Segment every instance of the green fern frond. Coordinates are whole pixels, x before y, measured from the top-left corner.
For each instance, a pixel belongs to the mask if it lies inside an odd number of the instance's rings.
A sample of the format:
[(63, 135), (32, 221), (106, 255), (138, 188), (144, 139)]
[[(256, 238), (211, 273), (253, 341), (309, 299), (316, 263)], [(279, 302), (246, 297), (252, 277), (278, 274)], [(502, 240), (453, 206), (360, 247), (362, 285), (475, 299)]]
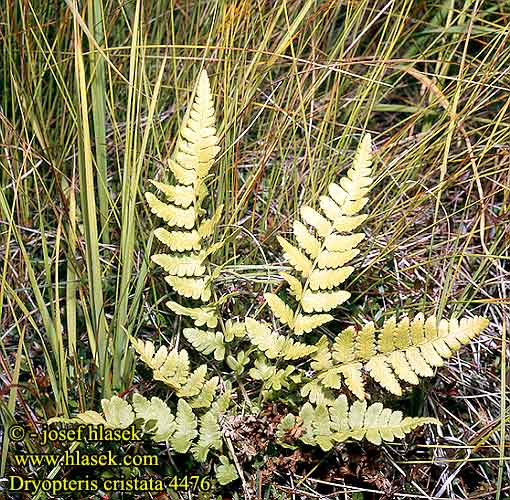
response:
[(481, 333), (489, 323), (483, 317), (465, 318), (458, 321), (454, 319), (437, 321), (435, 317), (429, 317), (426, 321), (423, 315), (419, 313), (411, 322), (406, 316), (398, 322), (393, 318), (386, 321), (381, 329), (376, 329), (372, 322), (367, 324), (357, 334), (352, 326), (344, 330), (335, 338), (331, 350), (332, 359), (325, 363), (324, 346), (311, 356), (320, 367), (318, 378), (326, 387), (339, 388), (340, 375), (344, 378), (345, 385), (360, 399), (365, 398), (364, 385), (364, 372), (386, 389), (396, 395), (402, 395), (401, 381), (416, 385), (421, 377), (433, 376), (433, 368), (443, 365), (452, 353)]
[(152, 434), (152, 439), (156, 442), (168, 441), (175, 430), (175, 418), (167, 404), (157, 397), (152, 397), (150, 401), (138, 393), (134, 393), (132, 404), (137, 418), (142, 420), (143, 424), (142, 428), (144, 432)]
[(217, 416), (211, 411), (207, 411), (200, 419), (200, 428), (198, 441), (191, 449), (192, 452), (196, 460), (200, 462), (205, 462), (209, 451), (211, 449), (221, 450), (222, 446), (222, 440), (220, 427)]
[(187, 340), (199, 351), (205, 354), (209, 354), (214, 352), (214, 358), (219, 361), (223, 360), (225, 354), (224, 335), (220, 332), (206, 331), (195, 328), (183, 328), (183, 333)]
[(325, 451), (330, 450), (336, 443), (340, 443), (350, 439), (360, 440), (364, 438), (374, 444), (379, 445), (384, 441), (393, 441), (395, 437), (402, 438), (417, 427), (429, 424), (441, 425), (437, 419), (425, 417), (419, 418), (403, 417), (402, 412), (384, 408), (381, 403), (375, 403), (367, 407), (366, 401), (357, 401), (349, 408), (346, 396), (342, 395), (330, 404), (321, 403), (314, 407), (311, 403), (305, 403), (302, 407), (298, 418), (291, 414), (287, 415), (280, 423), (277, 430), (277, 436), (283, 441), (289, 438), (289, 432), (292, 428), (294, 432), (304, 443), (312, 445), (318, 445)]
[(197, 419), (190, 405), (183, 399), (179, 399), (178, 402), (175, 420), (175, 426), (176, 430), (170, 439), (170, 443), (174, 450), (180, 453), (186, 453), (189, 449), (193, 441), (198, 434), (197, 427)]

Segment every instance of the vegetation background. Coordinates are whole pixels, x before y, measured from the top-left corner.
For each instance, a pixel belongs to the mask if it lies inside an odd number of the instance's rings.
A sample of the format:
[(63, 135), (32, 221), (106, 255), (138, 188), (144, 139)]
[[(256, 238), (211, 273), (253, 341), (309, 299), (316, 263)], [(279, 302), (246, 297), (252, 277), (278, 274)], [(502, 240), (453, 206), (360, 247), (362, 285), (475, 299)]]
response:
[[(437, 416), (445, 424), (410, 441), (376, 450), (360, 446), (346, 457), (330, 456), (325, 464), (269, 474), (264, 485), (257, 475), (260, 498), (329, 498), (509, 498), (508, 383), (507, 359), (510, 174), (510, 3), (506, 1), (312, 0), (130, 0), (4, 0), (0, 13), (0, 411), (4, 427), (15, 421), (37, 427), (51, 416), (98, 408), (100, 397), (127, 392), (147, 382), (134, 377), (134, 361), (127, 347), (127, 333), (166, 342), (178, 329), (177, 319), (164, 305), (169, 293), (161, 276), (150, 265), (153, 219), (142, 197), (150, 178), (160, 178), (201, 67), (211, 76), (223, 153), (216, 165), (215, 204), (226, 204), (223, 224), (242, 228), (242, 238), (234, 239), (226, 250), (234, 260), (222, 275), (225, 285), (260, 294), (273, 283), (271, 273), (283, 267), (275, 235), (287, 231), (298, 206), (315, 200), (327, 184), (344, 172), (363, 131), (371, 131), (376, 146), (375, 181), (365, 230), (370, 234), (357, 261), (359, 271), (349, 284), (354, 299), (337, 313), (338, 320), (359, 322), (387, 317), (387, 311), (485, 315), (491, 322), (490, 330), (439, 370), (439, 376), (396, 403), (412, 414)], [(0, 460), (0, 477), (9, 469), (10, 442), (4, 432)], [(43, 453), (37, 442), (27, 442), (26, 449)]]

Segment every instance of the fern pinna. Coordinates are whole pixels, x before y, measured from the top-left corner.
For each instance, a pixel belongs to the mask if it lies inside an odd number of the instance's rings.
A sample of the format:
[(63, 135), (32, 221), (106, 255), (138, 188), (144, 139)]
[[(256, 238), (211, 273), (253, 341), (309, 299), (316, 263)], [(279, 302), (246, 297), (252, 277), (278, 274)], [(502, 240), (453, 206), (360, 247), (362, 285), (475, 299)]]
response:
[[(279, 423), (274, 440), (285, 447), (297, 447), (297, 441), (327, 450), (349, 439), (366, 439), (375, 444), (400, 438), (418, 426), (439, 422), (435, 418), (404, 417), (402, 412), (384, 408), (380, 401), (367, 405), (366, 382), (369, 377), (394, 395), (402, 395), (402, 383), (417, 384), (420, 377), (427, 377), (457, 350), (480, 333), (489, 323), (482, 317), (446, 320), (417, 314), (414, 318), (392, 317), (379, 326), (369, 322), (359, 328), (349, 327), (337, 334), (316, 335), (315, 330), (333, 320), (332, 311), (351, 297), (342, 285), (356, 268), (351, 264), (365, 235), (357, 230), (368, 216), (360, 213), (368, 201), (367, 196), (373, 182), (371, 141), (369, 133), (363, 136), (346, 176), (328, 186), (328, 193), (319, 197), (317, 210), (307, 205), (300, 208), (301, 219), (293, 222), (294, 243), (280, 236), (278, 240), (291, 267), (280, 276), (287, 287), (283, 294), (265, 293), (267, 319), (280, 321), (278, 329), (262, 318), (222, 318), (221, 306), (225, 299), (214, 287), (221, 267), (211, 268), (209, 259), (224, 241), (212, 242), (221, 216), (221, 206), (208, 216), (206, 202), (208, 195), (207, 180), (219, 150), (212, 97), (207, 73), (201, 71), (193, 103), (183, 122), (174, 155), (167, 163), (175, 183), (151, 181), (166, 201), (147, 191), (146, 198), (152, 212), (166, 223), (154, 233), (167, 250), (151, 257), (167, 274), (165, 280), (180, 297), (180, 301), (169, 301), (166, 306), (190, 323), (182, 331), (189, 345), (204, 355), (212, 355), (224, 374), (230, 368), (230, 375), (210, 376), (206, 363), (193, 368), (188, 350), (161, 345), (157, 350), (152, 342), (131, 338), (132, 344), (142, 362), (152, 370), (154, 379), (165, 384), (173, 396), (168, 402), (135, 394), (131, 403), (116, 397), (102, 402), (104, 417), (94, 411), (78, 415), (78, 420), (115, 427), (125, 427), (135, 422), (156, 441), (165, 443), (177, 453), (192, 452), (196, 460), (205, 462), (211, 453), (219, 459), (214, 471), (221, 485), (237, 479), (239, 470), (226, 457), (235, 453), (235, 443), (226, 450), (224, 424), (236, 415), (234, 401), (245, 401), (256, 414), (259, 403), (273, 399), (283, 402), (288, 410)], [(247, 396), (244, 386), (250, 380), (260, 385), (257, 404)], [(349, 405), (348, 396), (356, 400)]]

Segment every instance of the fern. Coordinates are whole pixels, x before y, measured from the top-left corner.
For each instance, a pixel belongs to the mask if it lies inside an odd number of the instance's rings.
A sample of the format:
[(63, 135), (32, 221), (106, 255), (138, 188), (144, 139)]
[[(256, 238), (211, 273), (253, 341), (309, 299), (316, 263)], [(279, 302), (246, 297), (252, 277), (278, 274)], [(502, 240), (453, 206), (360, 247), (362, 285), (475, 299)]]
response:
[(342, 378), (349, 389), (360, 399), (365, 398), (365, 389), (364, 374), (366, 373), (383, 387), (397, 396), (402, 394), (401, 381), (416, 385), (421, 377), (429, 377), (433, 375), (433, 369), (442, 365), (455, 351), (481, 333), (488, 323), (486, 319), (479, 317), (461, 319), (459, 323), (456, 319), (438, 321), (432, 316), (425, 321), (423, 314), (419, 314), (411, 321), (406, 317), (397, 322), (394, 318), (387, 320), (381, 329), (377, 330), (372, 323), (368, 323), (358, 333), (351, 327), (343, 330), (335, 339), (330, 349), (323, 341), (316, 353), (312, 354), (313, 361), (311, 366), (317, 370), (317, 378), (324, 387), (339, 389)]
[[(435, 419), (404, 417), (400, 411), (392, 411), (378, 402), (367, 405), (365, 387), (368, 376), (395, 395), (402, 394), (402, 382), (416, 384), (421, 376), (429, 376), (455, 351), (479, 334), (488, 325), (484, 318), (438, 321), (419, 314), (413, 320), (390, 318), (380, 328), (370, 321), (359, 329), (347, 327), (330, 341), (327, 335), (317, 336), (315, 330), (334, 320), (333, 311), (351, 297), (343, 285), (357, 268), (353, 264), (365, 235), (358, 229), (368, 216), (362, 213), (372, 183), (370, 134), (364, 134), (347, 175), (328, 186), (327, 193), (319, 197), (317, 207), (301, 206), (299, 220), (293, 221), (294, 242), (276, 236), (293, 271), (280, 273), (288, 288), (280, 295), (265, 292), (264, 297), (275, 326), (260, 318), (224, 319), (221, 308), (232, 296), (215, 287), (223, 266), (211, 266), (212, 255), (225, 244), (225, 234), (218, 234), (217, 227), (222, 216), (222, 206), (209, 213), (205, 201), (209, 195), (206, 181), (219, 151), (212, 97), (206, 71), (200, 75), (191, 108), (184, 118), (176, 148), (167, 165), (174, 179), (173, 184), (151, 181), (164, 200), (147, 191), (146, 199), (151, 211), (166, 223), (153, 234), (168, 250), (151, 257), (167, 274), (165, 280), (180, 298), (165, 303), (172, 312), (189, 319), (182, 332), (187, 342), (197, 351), (225, 363), (214, 377), (209, 378), (206, 365), (201, 365), (191, 372), (188, 351), (162, 346), (156, 351), (151, 341), (131, 340), (141, 360), (153, 370), (153, 378), (166, 384), (172, 390), (177, 403), (134, 394), (132, 408), (123, 400), (103, 403), (105, 417), (95, 412), (86, 412), (79, 417), (119, 427), (135, 420), (156, 441), (165, 441), (176, 452), (193, 454), (196, 460), (204, 463), (211, 454), (220, 458), (215, 470), (219, 484), (226, 484), (238, 478), (236, 469), (222, 453), (222, 418), (236, 413), (231, 401), (242, 398), (250, 402), (243, 383), (247, 377), (259, 384), (261, 400), (284, 399), (291, 409), (277, 427), (278, 443), (295, 448), (297, 441), (326, 450), (350, 439), (365, 439), (377, 445), (402, 437), (420, 425), (440, 423)], [(358, 399), (350, 405), (346, 395), (347, 389)]]
[(341, 395), (329, 405), (319, 404), (315, 407), (309, 403), (305, 403), (297, 416), (289, 414), (284, 417), (278, 426), (277, 435), (281, 441), (286, 442), (290, 438), (298, 436), (305, 443), (311, 445), (318, 445), (325, 451), (330, 450), (335, 444), (351, 439), (359, 440), (364, 438), (374, 444), (379, 445), (384, 441), (393, 441), (395, 437), (402, 438), (417, 427), (427, 424), (441, 425), (437, 419), (428, 417), (403, 417), (402, 412), (384, 408), (381, 403), (374, 403), (368, 407), (365, 401), (356, 401), (350, 408), (345, 395)]
[(192, 442), (198, 434), (197, 427), (197, 419), (190, 405), (183, 399), (179, 399), (177, 409), (176, 417), (175, 419), (176, 429), (175, 433), (171, 436), (170, 443), (174, 450), (180, 453), (186, 453), (191, 446)]
[(272, 293), (265, 295), (268, 304), (276, 317), (284, 324), (288, 325), (294, 333), (300, 335), (332, 320), (332, 316), (325, 314), (316, 315), (317, 312), (328, 312), (346, 301), (351, 296), (348, 292), (338, 288), (355, 269), (350, 266), (343, 266), (359, 253), (355, 248), (365, 236), (361, 233), (350, 234), (366, 219), (366, 215), (356, 215), (368, 201), (366, 197), (372, 180), (370, 176), (371, 152), (370, 136), (366, 133), (358, 149), (352, 167), (340, 181), (340, 185), (333, 183), (329, 185), (329, 195), (320, 196), (320, 207), (322, 214), (309, 206), (303, 206), (300, 211), (302, 219), (306, 224), (298, 220), (294, 221), (293, 228), (297, 247), (278, 235), (278, 240), (284, 252), (284, 256), (298, 273), (298, 277), (287, 274), (283, 275), (297, 301), (297, 305), (294, 309)]
[[(173, 301), (167, 302), (167, 306), (176, 314), (190, 317), (198, 328), (188, 332), (192, 344), (206, 353), (214, 352), (217, 359), (223, 359), (224, 353), (222, 334), (206, 331), (199, 333), (197, 329), (203, 326), (213, 329), (218, 325), (218, 318), (212, 292), (213, 276), (208, 269), (208, 257), (223, 244), (211, 245), (208, 239), (212, 236), (221, 216), (222, 208), (218, 207), (210, 218), (204, 218), (206, 210), (201, 206), (209, 193), (205, 181), (219, 151), (215, 125), (215, 116), (209, 81), (206, 71), (202, 71), (196, 89), (194, 101), (183, 122), (173, 157), (168, 161), (168, 165), (175, 179), (175, 184), (168, 184), (158, 181), (150, 181), (166, 198), (165, 203), (148, 191), (145, 198), (152, 212), (162, 219), (172, 230), (157, 228), (154, 233), (158, 240), (169, 248), (170, 252), (153, 255), (152, 260), (167, 272), (166, 281), (178, 295), (185, 299), (201, 300), (205, 305), (198, 307), (187, 307)], [(214, 348), (210, 351), (208, 347), (208, 341), (214, 342)]]
[(200, 419), (201, 424), (200, 429), (198, 442), (193, 446), (192, 451), (195, 458), (200, 462), (205, 462), (208, 453), (211, 448), (218, 450), (221, 450), (222, 446), (222, 438), (217, 416), (212, 411), (208, 411)]

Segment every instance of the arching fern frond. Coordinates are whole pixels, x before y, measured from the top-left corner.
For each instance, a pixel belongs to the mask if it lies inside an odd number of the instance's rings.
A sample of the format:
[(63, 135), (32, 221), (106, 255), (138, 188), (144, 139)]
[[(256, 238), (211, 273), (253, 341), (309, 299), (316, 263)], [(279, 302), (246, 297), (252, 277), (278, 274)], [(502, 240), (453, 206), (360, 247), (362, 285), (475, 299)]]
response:
[(379, 445), (384, 441), (393, 441), (395, 437), (401, 438), (417, 427), (429, 424), (441, 425), (437, 419), (426, 417), (403, 417), (402, 412), (384, 408), (381, 403), (374, 403), (368, 407), (365, 401), (356, 401), (349, 407), (346, 396), (341, 394), (331, 405), (319, 404), (315, 407), (309, 403), (304, 404), (298, 416), (291, 414), (286, 415), (279, 424), (277, 431), (277, 436), (283, 443), (297, 437), (307, 444), (312, 445), (318, 445), (325, 451), (330, 450), (336, 443), (340, 443), (350, 439), (360, 440), (364, 438), (374, 444)]
[(357, 333), (353, 327), (346, 328), (335, 339), (332, 345), (330, 355), (323, 341), (319, 350), (311, 356), (314, 360), (310, 366), (318, 370), (317, 379), (327, 388), (338, 388), (342, 386), (341, 379), (350, 390), (360, 399), (365, 398), (364, 383), (364, 374), (368, 375), (386, 389), (396, 395), (402, 395), (401, 381), (416, 385), (421, 377), (433, 376), (433, 367), (442, 366), (452, 353), (481, 333), (488, 324), (488, 320), (482, 317), (464, 318), (459, 321), (455, 319), (438, 321), (433, 316), (425, 320), (423, 314), (419, 314), (411, 322), (406, 316), (397, 322), (395, 318), (388, 319), (380, 330), (376, 329), (373, 323), (368, 323)]

